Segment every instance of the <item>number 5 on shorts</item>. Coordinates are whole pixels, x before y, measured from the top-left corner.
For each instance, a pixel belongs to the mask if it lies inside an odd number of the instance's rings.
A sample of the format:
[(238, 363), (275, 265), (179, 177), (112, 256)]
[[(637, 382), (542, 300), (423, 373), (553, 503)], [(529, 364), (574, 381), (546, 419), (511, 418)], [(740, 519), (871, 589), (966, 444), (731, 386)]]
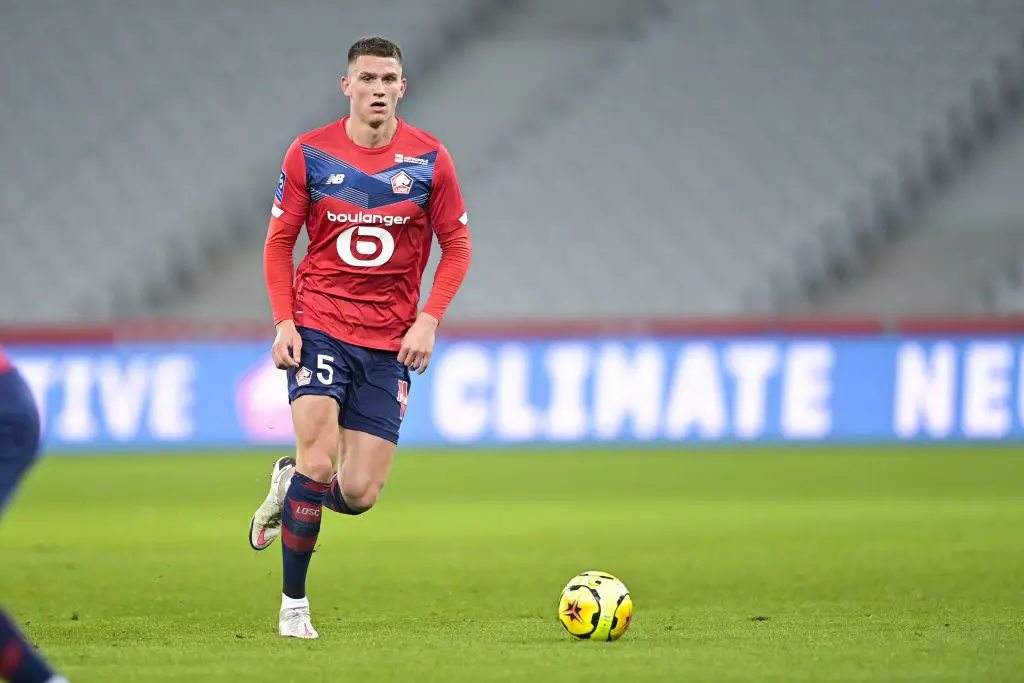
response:
[(317, 359), (317, 378), (321, 384), (330, 385), (333, 381), (333, 367), (334, 357), (324, 354), (318, 354)]

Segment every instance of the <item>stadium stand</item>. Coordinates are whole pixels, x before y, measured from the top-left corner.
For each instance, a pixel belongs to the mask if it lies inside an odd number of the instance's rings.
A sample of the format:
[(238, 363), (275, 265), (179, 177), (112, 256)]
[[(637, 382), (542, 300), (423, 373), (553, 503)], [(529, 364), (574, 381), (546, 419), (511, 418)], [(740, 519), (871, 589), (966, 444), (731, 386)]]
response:
[(1019, 117), (1015, 124), (1000, 136), (997, 144), (973, 164), (970, 171), (938, 197), (891, 242), (885, 245), (864, 272), (817, 302), (812, 309), (837, 314), (871, 314), (888, 316), (931, 314), (976, 314), (999, 311), (1005, 312), (1024, 311), (1015, 300), (1021, 296), (1013, 288), (1019, 281), (1017, 260), (1024, 257), (1024, 194), (1019, 190), (1024, 173), (1024, 117)]
[(1024, 314), (1024, 257), (1021, 257), (1013, 267), (1005, 271), (998, 277), (993, 279), (986, 291), (991, 308), (1000, 313), (1015, 314)]
[[(345, 36), (382, 31), (404, 42), (416, 71), (404, 115), (445, 139), (458, 165), (474, 228), (474, 268), (450, 315), (452, 319), (734, 314), (798, 306), (810, 290), (840, 273), (863, 273), (893, 225), (887, 207), (909, 189), (934, 202), (932, 171), (984, 136), (984, 121), (971, 118), (981, 99), (989, 121), (1001, 117), (1008, 82), (1024, 82), (1019, 65), (1024, 6), (1019, 0), (803, 0), (643, 3), (592, 2), (584, 14), (568, 1), (495, 3), (452, 0), (439, 4), (390, 0), (368, 12), (317, 0), (243, 13), (241, 0), (203, 8), (199, 22), (171, 2), (158, 14), (128, 10), (113, 2), (82, 7), (53, 1), (54, 13), (22, 12), (0, 27), (0, 64), (9, 65), (26, 43), (68, 33), (47, 63), (0, 68), (10, 157), (0, 162), (0, 209), (13, 218), (2, 229), (24, 233), (26, 249), (0, 256), (0, 317), (79, 319), (152, 312), (155, 298), (163, 315), (266, 318), (259, 259), (270, 192), (282, 152), (295, 132), (337, 117), (342, 103), (333, 85)], [(63, 201), (36, 199), (56, 177)], [(462, 26), (435, 35), (423, 27), (446, 27), (458, 15)], [(450, 46), (454, 34), (473, 36), (455, 53)], [(25, 292), (47, 295), (24, 311)], [(52, 94), (39, 94), (38, 82), (55, 82)], [(107, 42), (109, 50), (85, 52), (83, 46)], [(316, 14), (321, 23), (296, 19)]]
[[(769, 8), (752, 1), (723, 3), (675, 3), (667, 14), (653, 14), (614, 50), (588, 50), (588, 31), (565, 26), (549, 31), (522, 28), (545, 25), (543, 13), (522, 12), (515, 31), (540, 60), (522, 62), (526, 73), (564, 73), (546, 96), (515, 88), (489, 105), (530, 123), (504, 146), (480, 130), (475, 108), (453, 111), (450, 103), (473, 100), (473, 89), (508, 49), (509, 40), (483, 40), (487, 48), (469, 48), (470, 64), (453, 67), (455, 74), (479, 75), (467, 87), (459, 77), (434, 79), (412, 113), (449, 138), (463, 177), (475, 231), (475, 264), (466, 288), (453, 305), (451, 318), (586, 317), (610, 315), (730, 314), (770, 309), (802, 294), (801, 288), (816, 277), (827, 277), (834, 260), (857, 261), (862, 233), (885, 228), (852, 211), (898, 189), (900, 168), (946, 127), (949, 108), (970, 100), (972, 83), (995, 75), (999, 56), (1012, 50), (1024, 24), (1024, 6), (1015, 2), (862, 2), (782, 0)], [(217, 281), (250, 282), (259, 291), (257, 244), (240, 271)], [(208, 309), (214, 315), (241, 303), (237, 286), (231, 297)], [(261, 310), (265, 303), (254, 298), (245, 310)], [(575, 65), (599, 64), (591, 74)], [(193, 298), (210, 304), (208, 293)]]
[(256, 232), (254, 213), (265, 226), (267, 192), (292, 133), (341, 104), (335, 84), (352, 38), (381, 31), (401, 41), (417, 74), (443, 55), (450, 58), (455, 45), (496, 4), (491, 0), (382, 0), (372, 3), (302, 0), (286, 2), (223, 0), (214, 3), (42, 0), (3, 4), (0, 28), (0, 148), (5, 149), (0, 165), (0, 230), (19, 237), (18, 247), (0, 253), (0, 320), (95, 320), (146, 312), (156, 299), (177, 293), (178, 285), (213, 250), (230, 249)]

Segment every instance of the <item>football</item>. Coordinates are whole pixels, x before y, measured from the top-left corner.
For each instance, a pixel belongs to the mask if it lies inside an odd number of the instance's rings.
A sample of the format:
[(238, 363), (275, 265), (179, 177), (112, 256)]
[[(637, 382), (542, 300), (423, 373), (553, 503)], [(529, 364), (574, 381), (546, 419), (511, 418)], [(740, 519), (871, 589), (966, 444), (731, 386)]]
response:
[(613, 575), (602, 571), (586, 571), (572, 578), (561, 592), (558, 609), (558, 618), (570, 637), (580, 640), (613, 641), (619, 639), (627, 630), (632, 620), (633, 606), (629, 590), (622, 581)]

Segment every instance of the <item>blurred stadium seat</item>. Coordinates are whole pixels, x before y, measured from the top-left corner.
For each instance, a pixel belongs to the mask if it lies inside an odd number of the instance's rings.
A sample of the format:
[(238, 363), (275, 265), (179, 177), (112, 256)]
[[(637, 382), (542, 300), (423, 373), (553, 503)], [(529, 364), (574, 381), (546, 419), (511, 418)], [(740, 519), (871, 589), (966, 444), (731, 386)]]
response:
[(897, 240), (884, 246), (861, 275), (837, 288), (817, 304), (817, 310), (835, 314), (868, 314), (885, 316), (971, 314), (1023, 311), (1011, 304), (1012, 294), (1007, 288), (1012, 285), (1017, 264), (1024, 259), (1024, 193), (1020, 193), (1020, 180), (1024, 175), (1024, 126), (1019, 123), (1000, 136), (997, 144), (988, 150), (938, 196), (932, 199), (917, 216), (907, 221)]
[(145, 312), (154, 300), (176, 294), (180, 283), (210, 249), (231, 247), (261, 236), (281, 154), (298, 129), (318, 123), (326, 112), (340, 111), (341, 96), (336, 87), (348, 46), (356, 36), (381, 32), (403, 43), (414, 74), (445, 54), (492, 3), (484, 0), (343, 2), (315, 0), (288, 2), (221, 0), (215, 3), (41, 0), (3, 3), (0, 25), (0, 122), (0, 207), (4, 220), (0, 230), (19, 237), (19, 247), (0, 254), (4, 290), (0, 297), (0, 320), (92, 320)]
[(456, 302), (453, 315), (567, 316), (741, 313), (768, 307), (772, 275), (799, 279), (806, 271), (825, 270), (830, 249), (854, 251), (856, 224), (847, 220), (847, 210), (920, 146), (925, 135), (945, 124), (947, 107), (968, 98), (973, 80), (994, 72), (1000, 51), (1012, 49), (1024, 20), (1021, 4), (975, 3), (795, 2), (740, 2), (681, 5), (598, 82), (578, 95), (569, 111), (551, 119), (493, 173), (468, 186), (478, 224), (475, 282)]
[[(584, 19), (573, 3), (385, 0), (373, 5), (306, 0), (288, 4), (227, 0), (206, 6), (169, 2), (142, 6), (111, 1), (85, 4), (48, 0), (45, 12), (15, 2), (0, 25), (1, 130), (0, 207), (6, 219), (0, 229), (22, 236), (19, 248), (0, 254), (0, 319), (77, 320), (153, 314), (266, 319), (260, 256), (269, 200), (281, 155), (294, 134), (336, 118), (344, 109), (335, 82), (351, 37), (384, 32), (405, 44), (412, 80), (404, 115), (446, 140), (459, 168), (474, 230), (474, 268), (450, 315), (453, 319), (732, 314), (801, 306), (809, 289), (844, 273), (858, 275), (820, 303), (822, 307), (877, 310), (891, 300), (883, 295), (841, 296), (871, 279), (902, 287), (866, 268), (879, 258), (863, 245), (883, 242), (892, 209), (910, 190), (928, 196), (937, 168), (956, 161), (956, 151), (984, 137), (986, 119), (1003, 116), (1005, 89), (1024, 80), (1019, 66), (1024, 6), (1019, 0), (777, 0), (773, 2), (590, 2)], [(919, 229), (904, 248), (926, 263), (931, 232)], [(928, 285), (904, 287), (911, 307), (919, 291), (951, 303)], [(43, 40), (51, 46), (44, 60), (18, 60)], [(937, 236), (932, 251), (949, 252)]]

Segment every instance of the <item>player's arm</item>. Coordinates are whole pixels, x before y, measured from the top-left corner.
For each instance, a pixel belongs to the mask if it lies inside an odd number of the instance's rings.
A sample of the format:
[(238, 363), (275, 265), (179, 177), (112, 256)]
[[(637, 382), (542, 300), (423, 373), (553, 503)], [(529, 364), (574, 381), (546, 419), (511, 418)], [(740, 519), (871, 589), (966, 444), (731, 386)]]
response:
[(293, 250), (308, 212), (309, 199), (305, 176), (305, 165), (300, 146), (296, 140), (290, 147), (285, 157), (272, 208), (272, 214), (264, 247), (264, 279), (276, 329), (276, 335), (272, 350), (272, 357), (276, 367), (282, 369), (299, 366), (301, 355), (301, 339), (293, 321), (294, 290)]
[(433, 351), (436, 330), (468, 273), (472, 251), (467, 215), (452, 159), (446, 149), (441, 145), (437, 155), (429, 213), (430, 222), (441, 249), (441, 255), (429, 296), (416, 321), (405, 337), (399, 355), (399, 361), (422, 374), (426, 369)]

